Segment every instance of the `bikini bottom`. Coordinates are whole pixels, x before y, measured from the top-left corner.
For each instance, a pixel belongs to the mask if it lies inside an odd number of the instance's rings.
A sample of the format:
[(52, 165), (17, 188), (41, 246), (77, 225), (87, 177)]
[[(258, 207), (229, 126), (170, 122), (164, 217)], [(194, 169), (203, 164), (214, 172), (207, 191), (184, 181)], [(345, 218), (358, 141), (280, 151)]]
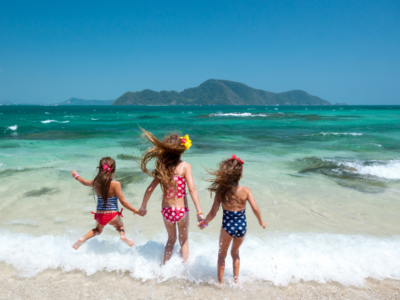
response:
[(114, 217), (118, 215), (122, 217), (123, 217), (122, 213), (123, 209), (121, 209), (121, 212), (103, 213), (95, 213), (91, 212), (93, 215), (94, 213), (94, 219), (100, 224), (104, 226), (108, 224)]
[(185, 207), (184, 208), (172, 207), (165, 207), (167, 208), (162, 208), (161, 212), (165, 220), (170, 221), (168, 222), (174, 223), (178, 222), (185, 216), (188, 211), (189, 213), (189, 208)]

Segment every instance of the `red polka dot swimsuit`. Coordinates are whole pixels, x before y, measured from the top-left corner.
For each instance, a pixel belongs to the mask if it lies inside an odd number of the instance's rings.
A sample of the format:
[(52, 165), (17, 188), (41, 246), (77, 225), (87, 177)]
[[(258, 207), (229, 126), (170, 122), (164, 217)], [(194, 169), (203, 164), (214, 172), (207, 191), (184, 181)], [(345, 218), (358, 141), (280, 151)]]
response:
[[(184, 161), (179, 175), (174, 175), (173, 178), (176, 183), (176, 193), (174, 185), (167, 188), (167, 193), (164, 198), (171, 199), (176, 199), (188, 196), (186, 195), (186, 180), (181, 174), (185, 163)], [(172, 223), (175, 223), (181, 220), (186, 214), (190, 209), (186, 207), (181, 208), (177, 207), (166, 207), (162, 208), (161, 212), (165, 220), (166, 220)]]

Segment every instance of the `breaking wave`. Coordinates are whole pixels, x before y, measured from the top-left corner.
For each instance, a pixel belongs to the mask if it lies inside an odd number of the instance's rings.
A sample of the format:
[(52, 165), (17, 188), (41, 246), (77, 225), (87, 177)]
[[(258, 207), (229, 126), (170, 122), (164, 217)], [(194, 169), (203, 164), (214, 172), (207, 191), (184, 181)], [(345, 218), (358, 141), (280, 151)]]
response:
[[(218, 236), (212, 235), (190, 234), (196, 239), (190, 240), (191, 255), (187, 265), (182, 264), (179, 254), (179, 248), (176, 244), (172, 258), (165, 266), (162, 265), (164, 246), (166, 238), (162, 233), (155, 240), (141, 241), (140, 237), (136, 237), (137, 247), (129, 248), (116, 237), (103, 235), (90, 240), (77, 251), (71, 249), (76, 237), (44, 235), (36, 237), (23, 233), (12, 233), (4, 229), (0, 233), (0, 261), (13, 265), (21, 276), (32, 277), (45, 270), (59, 268), (65, 271), (79, 270), (91, 275), (99, 271), (110, 271), (129, 272), (134, 279), (165, 281), (171, 279), (181, 279), (196, 283), (208, 282), (215, 283), (216, 277), (218, 247)], [(259, 238), (249, 233), (241, 249), (241, 267), (240, 274), (242, 282), (250, 282), (258, 280), (265, 280), (279, 286), (285, 286), (292, 282), (311, 281), (322, 283), (332, 281), (347, 285), (361, 286), (366, 278), (383, 279), (400, 279), (400, 237), (384, 238), (367, 237), (359, 235), (322, 234), (310, 233), (269, 233)], [(231, 259), (228, 255), (225, 273), (229, 279), (232, 273)]]
[(59, 123), (67, 123), (71, 121), (64, 121), (50, 120), (44, 120), (46, 121), (41, 121), (41, 123), (45, 124), (54, 122)]

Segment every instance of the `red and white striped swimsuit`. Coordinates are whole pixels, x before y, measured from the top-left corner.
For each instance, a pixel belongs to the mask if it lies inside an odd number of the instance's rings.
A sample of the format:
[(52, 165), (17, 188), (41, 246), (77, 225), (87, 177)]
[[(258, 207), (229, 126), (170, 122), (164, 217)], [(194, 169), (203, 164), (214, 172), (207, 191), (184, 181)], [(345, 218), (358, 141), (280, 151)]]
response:
[[(181, 169), (179, 175), (174, 175), (173, 178), (176, 183), (176, 194), (175, 191), (175, 187), (171, 186), (167, 187), (167, 193), (164, 198), (171, 199), (176, 199), (188, 196), (187, 195), (186, 190), (186, 180), (181, 174), (185, 164), (184, 161)], [(163, 215), (164, 219), (172, 223), (175, 223), (181, 220), (186, 214), (190, 209), (186, 207), (181, 208), (177, 207), (166, 207), (162, 208), (161, 212)]]

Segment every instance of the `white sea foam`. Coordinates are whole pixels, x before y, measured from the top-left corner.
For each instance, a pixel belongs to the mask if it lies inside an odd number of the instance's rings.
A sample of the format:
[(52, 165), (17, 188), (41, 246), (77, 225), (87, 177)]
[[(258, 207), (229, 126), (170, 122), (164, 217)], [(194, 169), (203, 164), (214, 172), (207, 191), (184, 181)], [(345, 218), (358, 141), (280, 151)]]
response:
[(13, 131), (17, 130), (18, 126), (16, 125), (12, 125), (14, 126), (10, 126), (6, 129), (8, 130), (12, 130)]
[(400, 180), (400, 160), (380, 161), (370, 161), (366, 162), (358, 161), (344, 161), (332, 159), (325, 159), (325, 161), (332, 161), (336, 163), (340, 166), (344, 166), (354, 170), (353, 172), (363, 175), (369, 175), (392, 180)]
[(52, 113), (46, 112), (44, 113), (46, 114), (50, 114)]
[(41, 121), (41, 123), (45, 124), (54, 122), (59, 123), (67, 123), (71, 121), (63, 121), (49, 120), (44, 120), (46, 121)]
[(319, 133), (310, 134), (312, 135), (316, 136), (314, 135), (331, 136), (361, 136), (364, 134), (362, 133), (351, 133), (343, 132), (345, 133), (328, 132), (321, 132)]
[(91, 120), (95, 121), (100, 119), (91, 118)]
[[(187, 266), (182, 264), (179, 257), (179, 246), (175, 247), (172, 258), (166, 265), (162, 266), (163, 253), (166, 235), (159, 235), (154, 240), (144, 241), (136, 238), (137, 247), (129, 248), (115, 236), (102, 235), (87, 242), (77, 252), (70, 247), (77, 237), (56, 236), (48, 235), (35, 237), (25, 233), (12, 233), (3, 229), (0, 233), (0, 261), (13, 265), (21, 276), (32, 277), (45, 270), (59, 268), (64, 271), (81, 270), (89, 276), (99, 271), (116, 271), (129, 272), (132, 277), (141, 280), (151, 280), (164, 281), (170, 279), (183, 279), (194, 283), (215, 282), (218, 248), (218, 236), (192, 233), (190, 242), (191, 255)], [(357, 235), (351, 236), (335, 234), (286, 234), (270, 233), (261, 238), (248, 234), (241, 250), (241, 267), (240, 278), (242, 282), (265, 280), (277, 285), (285, 286), (291, 282), (314, 281), (321, 283), (333, 281), (346, 285), (361, 286), (366, 278), (381, 280), (387, 278), (400, 280), (400, 237), (385, 238), (367, 237)], [(225, 274), (228, 279), (232, 277), (231, 257), (227, 257)]]
[(210, 116), (217, 116), (217, 117), (221, 116), (225, 116), (242, 117), (265, 117), (269, 115), (265, 114), (255, 114), (249, 113), (245, 112), (247, 113), (222, 113), (210, 114)]

